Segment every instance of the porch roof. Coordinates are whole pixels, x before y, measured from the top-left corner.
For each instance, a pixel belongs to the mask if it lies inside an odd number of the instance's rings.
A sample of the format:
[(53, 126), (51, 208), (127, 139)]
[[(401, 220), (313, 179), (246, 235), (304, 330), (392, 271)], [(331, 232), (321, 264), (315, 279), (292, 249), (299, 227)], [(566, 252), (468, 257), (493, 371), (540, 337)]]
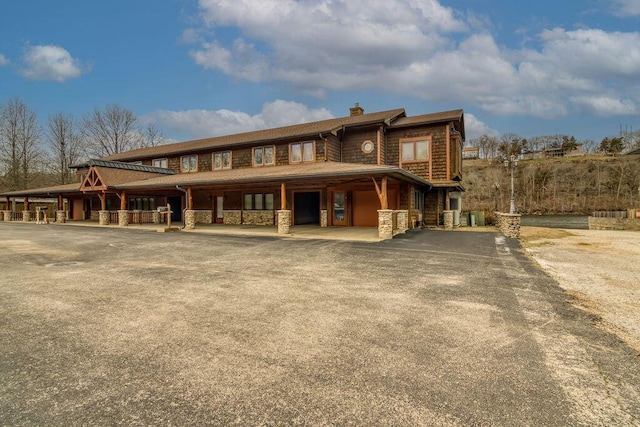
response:
[(47, 187), (12, 191), (1, 193), (0, 196), (5, 197), (31, 197), (29, 196), (38, 197), (54, 197), (60, 194), (66, 194), (83, 193), (80, 189), (80, 183), (69, 184)]
[(313, 180), (317, 182), (329, 180), (342, 180), (352, 178), (362, 178), (387, 176), (405, 182), (428, 187), (432, 186), (430, 182), (407, 171), (398, 167), (334, 162), (321, 162), (309, 164), (255, 167), (217, 171), (172, 175), (125, 183), (113, 187), (120, 189), (132, 190), (141, 189), (167, 189), (179, 186), (230, 185), (236, 184), (264, 183), (276, 183), (306, 180)]

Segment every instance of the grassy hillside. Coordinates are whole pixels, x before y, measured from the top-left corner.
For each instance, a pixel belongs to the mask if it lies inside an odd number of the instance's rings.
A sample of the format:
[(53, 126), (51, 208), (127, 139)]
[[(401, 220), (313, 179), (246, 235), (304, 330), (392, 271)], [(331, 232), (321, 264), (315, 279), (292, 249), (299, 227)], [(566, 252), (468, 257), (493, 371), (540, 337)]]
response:
[[(526, 214), (587, 214), (595, 210), (614, 210), (632, 208), (640, 208), (640, 156), (607, 157), (603, 156), (582, 156), (584, 157), (552, 158), (519, 161), (515, 174), (515, 195), (518, 212)], [(465, 160), (463, 164), (463, 184), (467, 190), (463, 197), (464, 210), (484, 210), (490, 212), (494, 210), (508, 211), (510, 194), (510, 176), (504, 165), (497, 160)]]

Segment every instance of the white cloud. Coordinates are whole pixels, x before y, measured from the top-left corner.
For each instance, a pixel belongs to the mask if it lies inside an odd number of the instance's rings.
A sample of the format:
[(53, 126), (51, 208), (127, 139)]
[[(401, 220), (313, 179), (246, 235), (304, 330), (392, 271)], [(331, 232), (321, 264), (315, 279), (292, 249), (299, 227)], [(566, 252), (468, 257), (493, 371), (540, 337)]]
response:
[(251, 115), (244, 112), (225, 110), (200, 110), (170, 111), (162, 110), (151, 113), (143, 117), (143, 121), (155, 123), (161, 128), (179, 132), (187, 132), (195, 138), (201, 138), (238, 133), (328, 119), (333, 117), (329, 111), (323, 108), (317, 109), (310, 109), (301, 103), (279, 100), (269, 103), (265, 103), (260, 114)]
[[(559, 28), (542, 31), (535, 40), (539, 47), (510, 50), (500, 45), (486, 29), (490, 25), (469, 12), (463, 22), (460, 14), (434, 0), (352, 0), (348, 1), (309, 0), (200, 0), (203, 24), (200, 34), (209, 33), (190, 53), (196, 63), (239, 79), (254, 82), (284, 82), (305, 93), (321, 97), (328, 91), (372, 90), (417, 97), (427, 100), (469, 103), (489, 112), (502, 115), (530, 115), (546, 118), (556, 118), (579, 112), (597, 110), (601, 113), (616, 114), (637, 110), (640, 103), (640, 92), (637, 88), (637, 77), (640, 73), (640, 32), (611, 32), (588, 28), (571, 31)], [(230, 41), (219, 36), (225, 31), (212, 31), (231, 27), (241, 35)], [(630, 12), (639, 1), (618, 0)], [(522, 34), (530, 41), (531, 34)]]
[(614, 9), (614, 14), (618, 16), (636, 16), (640, 15), (640, 2), (637, 0), (613, 0), (612, 2)]
[(23, 56), (24, 67), (21, 71), (21, 74), (28, 79), (52, 81), (62, 82), (68, 79), (76, 78), (86, 71), (78, 60), (72, 58), (69, 52), (60, 46), (50, 45), (28, 46)]
[(0, 54), (0, 66), (4, 66), (9, 64), (10, 62), (4, 55)]
[(473, 139), (477, 138), (483, 135), (495, 136), (496, 137), (500, 135), (500, 132), (490, 127), (471, 113), (465, 112), (464, 116), (465, 126), (466, 140), (469, 141)]

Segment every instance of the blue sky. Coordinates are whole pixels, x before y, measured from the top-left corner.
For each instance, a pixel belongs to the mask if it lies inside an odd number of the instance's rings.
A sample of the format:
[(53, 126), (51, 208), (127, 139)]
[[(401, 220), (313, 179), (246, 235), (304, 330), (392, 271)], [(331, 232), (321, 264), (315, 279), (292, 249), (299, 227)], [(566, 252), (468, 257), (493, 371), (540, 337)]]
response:
[(348, 110), (356, 101), (368, 112), (404, 107), (410, 116), (462, 107), (466, 112), (467, 140), (482, 134), (516, 133), (524, 137), (561, 133), (598, 141), (607, 136), (616, 135), (621, 125), (640, 129), (640, 0), (531, 1), (495, 0), (124, 0), (34, 0), (0, 2), (0, 106), (16, 95), (35, 111), (43, 124), (49, 115), (60, 112), (80, 117), (113, 102), (129, 109), (145, 123), (154, 123), (169, 139), (182, 140), (238, 132), (348, 115)]

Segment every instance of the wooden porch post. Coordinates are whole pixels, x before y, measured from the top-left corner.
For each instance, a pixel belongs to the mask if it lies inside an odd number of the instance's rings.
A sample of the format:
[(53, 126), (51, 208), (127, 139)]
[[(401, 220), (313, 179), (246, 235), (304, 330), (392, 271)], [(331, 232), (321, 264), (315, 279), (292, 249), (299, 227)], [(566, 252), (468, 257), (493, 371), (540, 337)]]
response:
[(192, 189), (191, 187), (187, 187), (187, 197), (188, 199), (187, 204), (187, 208), (188, 210), (192, 210), (193, 208), (193, 204)]
[(123, 210), (127, 210), (127, 206), (126, 191), (123, 190), (120, 196), (121, 205), (120, 206), (120, 210), (125, 211)]
[(380, 201), (381, 206), (381, 210), (388, 210), (388, 193), (387, 189), (388, 185), (388, 179), (386, 176), (381, 179), (381, 189), (374, 177), (372, 179), (377, 193)]
[(61, 194), (58, 195), (57, 208), (59, 210), (63, 210), (63, 198)]
[(98, 196), (100, 200), (101, 204), (101, 209), (102, 211), (106, 211), (106, 194), (104, 193), (98, 193)]
[(24, 206), (23, 210), (25, 211), (29, 211), (29, 201), (28, 197), (24, 197)]
[(8, 196), (6, 196), (6, 209), (7, 211), (11, 211), (12, 209), (10, 202), (10, 197)]
[(287, 208), (286, 191), (286, 187), (285, 182), (282, 182), (281, 185), (281, 210), (286, 210)]

